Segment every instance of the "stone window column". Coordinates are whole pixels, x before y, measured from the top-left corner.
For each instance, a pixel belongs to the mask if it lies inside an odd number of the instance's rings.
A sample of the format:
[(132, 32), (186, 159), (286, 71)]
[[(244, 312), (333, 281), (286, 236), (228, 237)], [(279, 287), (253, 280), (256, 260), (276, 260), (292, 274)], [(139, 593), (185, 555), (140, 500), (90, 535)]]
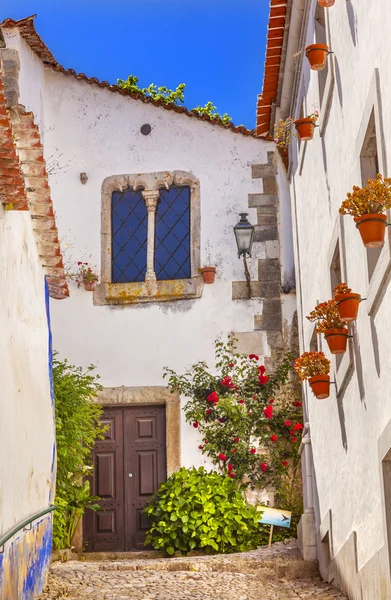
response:
[(147, 267), (145, 281), (156, 281), (156, 275), (154, 269), (154, 258), (155, 236), (155, 221), (157, 204), (159, 197), (159, 190), (145, 190), (141, 192), (146, 205), (148, 214), (147, 260)]

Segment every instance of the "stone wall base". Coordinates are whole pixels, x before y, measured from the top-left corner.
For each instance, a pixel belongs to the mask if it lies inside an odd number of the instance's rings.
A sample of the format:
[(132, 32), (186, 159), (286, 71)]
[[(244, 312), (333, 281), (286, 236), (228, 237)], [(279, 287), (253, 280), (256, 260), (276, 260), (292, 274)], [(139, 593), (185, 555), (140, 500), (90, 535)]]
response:
[(304, 513), (301, 518), (297, 530), (297, 541), (299, 549), (304, 561), (317, 561), (317, 538), (315, 517), (315, 513)]

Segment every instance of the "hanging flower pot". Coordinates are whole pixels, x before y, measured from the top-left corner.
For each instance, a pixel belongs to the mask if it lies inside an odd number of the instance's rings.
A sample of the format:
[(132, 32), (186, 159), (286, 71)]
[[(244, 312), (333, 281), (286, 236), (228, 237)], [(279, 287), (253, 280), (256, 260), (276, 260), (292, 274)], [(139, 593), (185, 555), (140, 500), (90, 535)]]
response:
[(335, 1), (336, 0), (318, 0), (318, 4), (323, 7), (326, 8), (328, 8), (334, 5)]
[(312, 391), (317, 399), (325, 399), (329, 397), (330, 393), (330, 375), (316, 375), (308, 379), (308, 382), (311, 387)]
[(83, 281), (83, 284), (86, 291), (94, 291), (96, 286), (96, 281), (91, 281), (85, 280), (87, 281)]
[(215, 279), (216, 269), (217, 268), (209, 266), (200, 269), (200, 272), (202, 276), (203, 280), (205, 284), (210, 284), (214, 283)]
[(359, 231), (363, 242), (366, 248), (378, 248), (384, 246), (385, 230), (387, 223), (387, 215), (380, 213), (374, 214), (366, 214), (353, 218)]
[(308, 141), (312, 139), (314, 134), (315, 125), (315, 121), (309, 117), (304, 118), (300, 118), (295, 121), (295, 127), (299, 136), (300, 140), (304, 141)]
[(330, 350), (331, 354), (342, 354), (346, 352), (348, 335), (348, 329), (338, 329), (337, 328), (333, 329), (325, 330), (324, 335)]
[(325, 356), (323, 352), (311, 351), (313, 352), (306, 352), (294, 361), (294, 368), (302, 381), (307, 379), (315, 396), (319, 399), (323, 399), (329, 397), (330, 379), (329, 375), (330, 369), (330, 361)]
[(360, 294), (352, 293), (352, 290), (348, 287), (346, 283), (340, 283), (335, 286), (333, 293), (333, 298), (336, 303), (341, 322), (348, 322), (355, 321), (357, 318), (359, 306), (361, 299)]
[(326, 65), (327, 61), (327, 57), (329, 53), (329, 47), (325, 44), (313, 44), (305, 47), (305, 54), (309, 62), (311, 69), (319, 71), (324, 69)]

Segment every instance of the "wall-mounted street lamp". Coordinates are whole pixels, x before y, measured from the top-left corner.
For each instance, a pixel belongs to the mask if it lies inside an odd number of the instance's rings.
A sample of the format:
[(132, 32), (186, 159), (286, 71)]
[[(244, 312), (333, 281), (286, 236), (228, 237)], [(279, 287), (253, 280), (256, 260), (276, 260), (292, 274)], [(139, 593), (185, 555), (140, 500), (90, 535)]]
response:
[(233, 227), (236, 240), (238, 252), (238, 258), (243, 257), (244, 267), (248, 290), (248, 297), (251, 298), (251, 281), (246, 258), (248, 254), (250, 258), (254, 239), (254, 227), (247, 219), (248, 213), (240, 213), (240, 221)]

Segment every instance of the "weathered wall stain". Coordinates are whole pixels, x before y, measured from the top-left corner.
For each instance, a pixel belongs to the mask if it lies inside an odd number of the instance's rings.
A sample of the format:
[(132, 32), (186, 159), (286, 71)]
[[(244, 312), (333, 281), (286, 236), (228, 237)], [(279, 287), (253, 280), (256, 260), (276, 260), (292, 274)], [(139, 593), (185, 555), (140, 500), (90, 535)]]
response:
[(46, 582), (52, 549), (52, 514), (34, 524), (31, 530), (20, 532), (17, 537), (5, 544), (4, 551), (0, 556), (0, 600), (33, 600), (42, 590)]

